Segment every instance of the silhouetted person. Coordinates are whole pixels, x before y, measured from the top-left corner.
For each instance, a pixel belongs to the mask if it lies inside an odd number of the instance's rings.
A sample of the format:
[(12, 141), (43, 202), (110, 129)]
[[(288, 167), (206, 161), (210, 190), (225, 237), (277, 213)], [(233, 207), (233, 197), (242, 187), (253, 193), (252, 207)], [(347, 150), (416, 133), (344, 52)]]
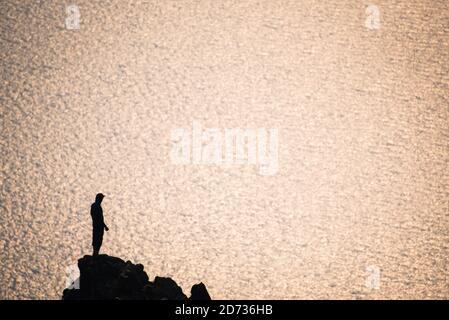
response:
[(101, 205), (101, 203), (104, 197), (103, 193), (96, 194), (95, 202), (91, 206), (91, 214), (93, 226), (93, 238), (92, 242), (93, 250), (93, 256), (97, 256), (99, 253), (101, 245), (102, 245), (104, 230), (108, 231), (109, 229), (104, 222), (103, 211)]

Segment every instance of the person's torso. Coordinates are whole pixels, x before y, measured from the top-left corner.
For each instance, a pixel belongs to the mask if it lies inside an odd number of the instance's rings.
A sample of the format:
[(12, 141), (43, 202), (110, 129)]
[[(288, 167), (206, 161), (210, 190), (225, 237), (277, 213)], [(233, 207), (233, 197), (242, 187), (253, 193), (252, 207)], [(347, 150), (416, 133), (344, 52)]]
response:
[(104, 223), (103, 216), (103, 212), (101, 207), (102, 206), (95, 203), (93, 203), (91, 207), (91, 213), (92, 221), (94, 229), (103, 229)]

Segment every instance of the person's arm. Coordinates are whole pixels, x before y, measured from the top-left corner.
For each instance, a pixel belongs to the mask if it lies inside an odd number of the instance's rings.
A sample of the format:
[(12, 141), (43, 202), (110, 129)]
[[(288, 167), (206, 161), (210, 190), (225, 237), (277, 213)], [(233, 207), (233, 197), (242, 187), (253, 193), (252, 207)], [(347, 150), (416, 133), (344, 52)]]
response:
[(103, 225), (104, 230), (109, 231), (109, 229), (105, 223), (104, 222), (103, 210), (101, 209), (100, 208), (101, 212), (100, 210), (101, 216), (101, 222)]

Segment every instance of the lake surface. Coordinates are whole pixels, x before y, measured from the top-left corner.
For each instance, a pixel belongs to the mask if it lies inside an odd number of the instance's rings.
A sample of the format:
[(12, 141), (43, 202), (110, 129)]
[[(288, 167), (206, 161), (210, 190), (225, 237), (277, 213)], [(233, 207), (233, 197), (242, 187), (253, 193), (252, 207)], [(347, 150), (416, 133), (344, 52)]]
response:
[[(105, 236), (102, 252), (143, 264), (149, 276), (172, 276), (188, 294), (191, 285), (203, 280), (215, 299), (312, 299), (449, 298), (449, 107), (449, 7), (446, 0), (376, 1), (378, 11), (367, 1), (117, 1), (73, 0), (75, 6), (66, 12), (66, 1), (6, 1), (0, 5), (0, 154), (0, 299), (59, 299), (66, 284), (66, 273), (82, 255), (91, 253), (91, 224), (89, 209), (97, 192), (104, 193), (105, 220), (111, 229)], [(278, 168), (276, 175), (262, 176), (255, 165), (174, 165), (170, 159), (172, 128), (191, 128), (194, 120), (209, 128), (275, 128), (279, 131)], [(79, 30), (75, 20), (79, 8)]]

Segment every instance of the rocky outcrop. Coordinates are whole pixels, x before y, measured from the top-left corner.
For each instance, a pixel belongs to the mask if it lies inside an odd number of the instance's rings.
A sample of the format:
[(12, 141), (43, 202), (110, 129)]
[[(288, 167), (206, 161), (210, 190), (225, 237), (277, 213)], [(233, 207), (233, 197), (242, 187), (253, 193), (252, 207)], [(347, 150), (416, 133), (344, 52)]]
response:
[(129, 261), (126, 262), (119, 258), (106, 255), (92, 256), (85, 256), (78, 260), (78, 267), (80, 271), (79, 285), (79, 289), (64, 289), (62, 300), (109, 300), (113, 299), (124, 300), (211, 300), (211, 298), (204, 284), (202, 283), (194, 285), (191, 290), (191, 297), (189, 298), (185, 295), (180, 287), (170, 278), (157, 277), (151, 282), (148, 277), (142, 264), (134, 264)]
[(199, 283), (192, 286), (191, 291), (191, 295), (190, 300), (211, 300), (211, 298), (204, 284), (203, 283)]

